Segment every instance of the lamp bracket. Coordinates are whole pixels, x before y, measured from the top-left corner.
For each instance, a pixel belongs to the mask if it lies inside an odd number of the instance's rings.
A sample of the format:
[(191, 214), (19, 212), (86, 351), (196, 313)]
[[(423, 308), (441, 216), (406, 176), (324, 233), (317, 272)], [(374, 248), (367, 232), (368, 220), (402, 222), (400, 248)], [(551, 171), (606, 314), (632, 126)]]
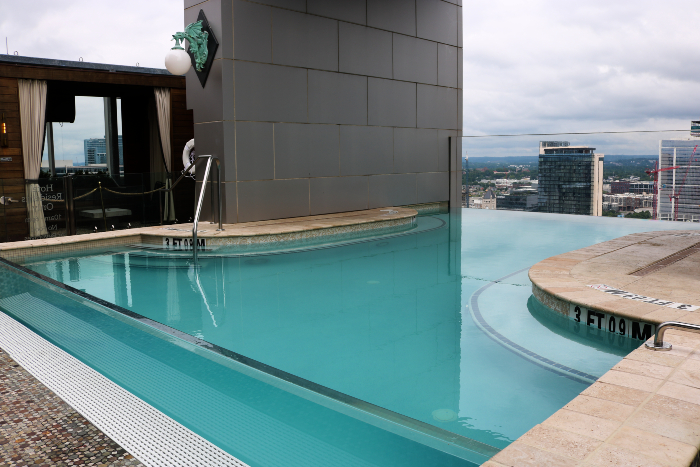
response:
[(179, 42), (187, 40), (188, 44), (187, 51), (190, 56), (197, 75), (203, 88), (206, 81), (217, 49), (219, 44), (208, 22), (203, 10), (199, 10), (198, 21), (188, 24), (183, 32), (177, 32), (172, 36), (176, 43), (175, 49), (182, 48)]

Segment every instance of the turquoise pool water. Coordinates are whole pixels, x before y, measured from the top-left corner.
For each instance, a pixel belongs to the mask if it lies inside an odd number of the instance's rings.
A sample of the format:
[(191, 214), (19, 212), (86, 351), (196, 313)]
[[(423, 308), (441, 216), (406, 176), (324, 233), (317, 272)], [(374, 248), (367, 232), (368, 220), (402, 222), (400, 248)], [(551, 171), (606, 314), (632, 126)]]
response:
[(474, 323), (475, 310), (491, 328), (526, 349), (593, 377), (600, 376), (640, 342), (577, 335), (557, 316), (532, 298), (526, 268), (547, 257), (635, 232), (694, 227), (690, 224), (466, 209), (461, 216), (436, 215), (419, 218), (417, 229), (400, 234), (347, 242), (341, 246), (319, 245), (296, 251), (258, 252), (241, 256), (234, 250), (217, 249), (202, 258), (199, 271), (183, 256), (129, 247), (33, 260), (24, 265), (37, 273), (192, 336), (249, 358), (312, 383), (304, 389), (157, 330), (148, 325), (4, 266), (0, 273), (13, 279), (1, 283), (0, 308), (187, 426), (253, 466), (286, 465), (470, 465), (479, 464), (570, 401), (591, 382), (538, 366), (499, 344)]

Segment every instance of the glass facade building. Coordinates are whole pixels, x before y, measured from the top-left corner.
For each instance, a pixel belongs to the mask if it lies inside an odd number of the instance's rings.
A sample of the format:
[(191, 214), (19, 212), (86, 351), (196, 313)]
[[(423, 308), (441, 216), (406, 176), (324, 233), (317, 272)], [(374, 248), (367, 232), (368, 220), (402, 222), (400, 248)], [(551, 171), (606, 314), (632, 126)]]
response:
[(660, 140), (659, 163), (659, 169), (677, 168), (659, 172), (657, 211), (657, 218), (663, 220), (691, 221), (696, 222), (700, 221), (700, 139)]
[[(84, 140), (84, 147), (85, 163), (86, 165), (101, 164), (107, 164), (106, 155), (106, 138), (90, 138)], [(123, 166), (123, 149), (122, 136), (118, 134), (119, 162), (119, 166)]]
[(602, 215), (603, 154), (594, 154), (595, 148), (584, 146), (571, 146), (569, 142), (562, 141), (558, 142), (540, 142), (538, 198), (538, 211), (550, 213), (578, 214), (585, 215)]
[(516, 189), (507, 194), (497, 196), (497, 210), (503, 210), (528, 211), (530, 212), (538, 210), (538, 192), (536, 189), (528, 188)]

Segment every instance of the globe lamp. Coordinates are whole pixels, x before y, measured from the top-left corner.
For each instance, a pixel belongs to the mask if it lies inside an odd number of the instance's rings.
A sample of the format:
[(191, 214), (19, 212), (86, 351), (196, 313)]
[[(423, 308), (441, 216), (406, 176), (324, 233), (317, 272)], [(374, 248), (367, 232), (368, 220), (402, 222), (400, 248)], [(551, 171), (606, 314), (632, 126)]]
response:
[(191, 68), (191, 59), (189, 55), (180, 45), (180, 41), (176, 39), (176, 45), (166, 54), (165, 61), (165, 66), (168, 71), (174, 75), (184, 75)]

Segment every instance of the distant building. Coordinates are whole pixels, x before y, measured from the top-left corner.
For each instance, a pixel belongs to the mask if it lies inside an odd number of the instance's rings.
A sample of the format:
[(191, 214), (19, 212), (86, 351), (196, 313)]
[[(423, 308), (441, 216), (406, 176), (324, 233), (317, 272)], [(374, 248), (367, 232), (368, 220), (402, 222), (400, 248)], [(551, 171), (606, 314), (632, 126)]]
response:
[[(661, 220), (700, 221), (700, 139), (679, 139), (675, 140), (660, 140), (659, 169), (678, 168), (659, 172), (657, 218)], [(693, 153), (697, 145), (697, 150), (693, 158)]]
[(607, 211), (626, 212), (630, 212), (634, 211), (647, 210), (651, 212), (653, 203), (653, 194), (640, 194), (625, 193), (621, 194), (603, 194), (603, 209)]
[(540, 143), (538, 186), (538, 211), (552, 213), (576, 214), (600, 216), (602, 212), (603, 166), (604, 158), (603, 154), (594, 154), (595, 148), (584, 146), (571, 146), (569, 142), (563, 141), (546, 141)]
[[(85, 163), (86, 165), (105, 164), (107, 163), (106, 156), (106, 142), (105, 138), (90, 138), (84, 140), (84, 147)], [(119, 166), (123, 166), (123, 149), (122, 136), (118, 134), (119, 162)]]
[(509, 194), (497, 195), (497, 210), (503, 210), (530, 211), (537, 211), (538, 207), (538, 192), (537, 188), (519, 188), (511, 190)]
[(493, 190), (489, 189), (484, 194), (481, 209), (488, 209), (497, 210), (497, 198), (496, 194)]
[(620, 181), (614, 181), (610, 183), (610, 194), (616, 194), (631, 193), (636, 194), (653, 193), (653, 181), (635, 181), (624, 180)]
[(475, 209), (486, 209), (497, 210), (497, 195), (491, 188), (484, 193), (483, 197), (470, 197), (468, 200), (468, 207)]

